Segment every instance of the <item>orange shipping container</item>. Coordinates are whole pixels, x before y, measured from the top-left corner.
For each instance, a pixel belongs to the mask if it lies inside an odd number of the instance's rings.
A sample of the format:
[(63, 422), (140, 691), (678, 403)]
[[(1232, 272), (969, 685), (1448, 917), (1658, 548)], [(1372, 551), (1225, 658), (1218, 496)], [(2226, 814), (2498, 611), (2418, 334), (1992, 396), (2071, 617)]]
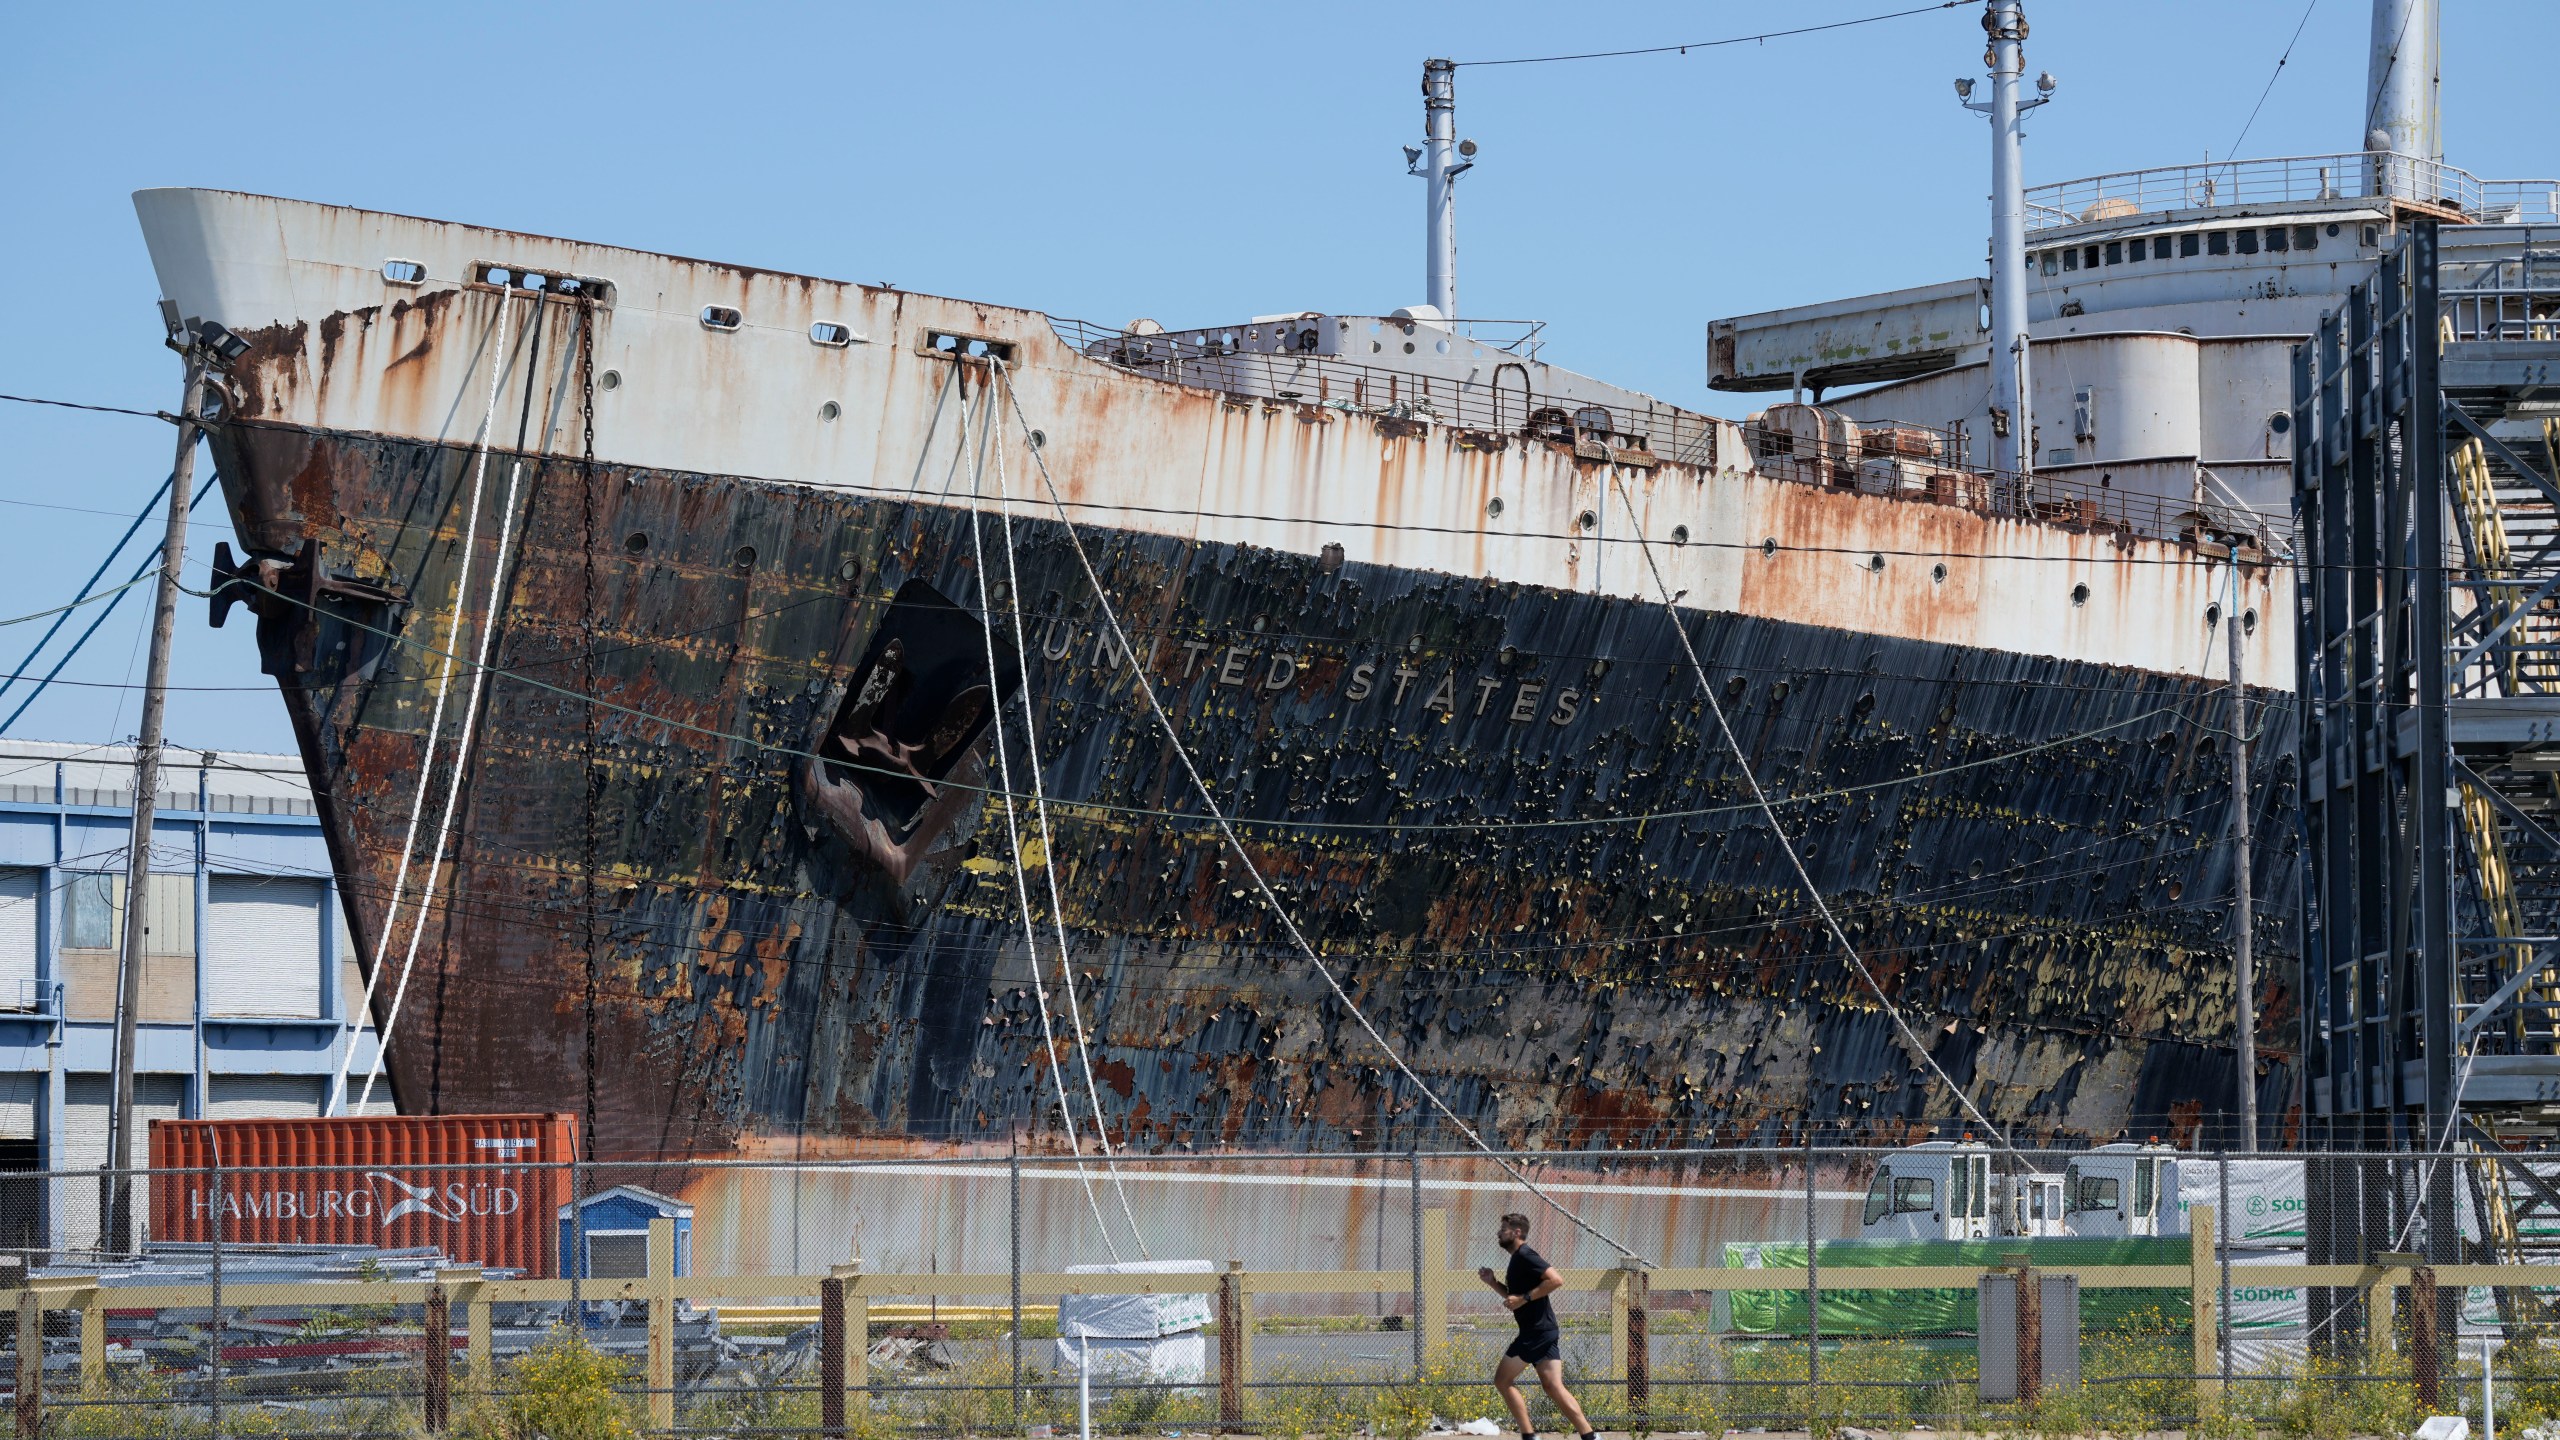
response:
[(397, 1117), (152, 1121), (149, 1136), (150, 1163), (160, 1174), (150, 1184), (151, 1235), (156, 1239), (202, 1243), (212, 1239), (213, 1166), (222, 1167), (222, 1238), (229, 1244), (435, 1246), (458, 1263), (515, 1269), (543, 1277), (557, 1275), (556, 1215), (573, 1193), (568, 1163), (578, 1157), (578, 1119), (566, 1113)]

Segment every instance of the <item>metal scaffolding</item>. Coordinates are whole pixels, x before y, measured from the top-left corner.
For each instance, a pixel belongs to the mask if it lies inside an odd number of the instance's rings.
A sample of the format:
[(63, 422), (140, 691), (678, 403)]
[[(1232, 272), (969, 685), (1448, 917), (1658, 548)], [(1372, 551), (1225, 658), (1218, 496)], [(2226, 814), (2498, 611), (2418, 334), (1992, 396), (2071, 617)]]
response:
[[(2296, 354), (2293, 403), (2299, 543), (2297, 657), (2306, 856), (2303, 964), (2306, 1143), (2319, 1149), (2472, 1152), (2560, 1125), (2560, 827), (2560, 506), (2551, 415), (2560, 405), (2560, 264), (2537, 274), (2529, 238), (2425, 222)], [(2315, 1264), (2372, 1248), (2377, 1235), (2447, 1260), (2515, 1234), (2511, 1219), (2552, 1202), (2530, 1183), (2507, 1195), (2506, 1167), (2485, 1160), (2426, 1168), (2424, 1181), (2392, 1185), (2359, 1161), (2329, 1161), (2311, 1183), (2330, 1197), (2311, 1239)], [(2476, 1203), (2488, 1226), (2455, 1219)]]

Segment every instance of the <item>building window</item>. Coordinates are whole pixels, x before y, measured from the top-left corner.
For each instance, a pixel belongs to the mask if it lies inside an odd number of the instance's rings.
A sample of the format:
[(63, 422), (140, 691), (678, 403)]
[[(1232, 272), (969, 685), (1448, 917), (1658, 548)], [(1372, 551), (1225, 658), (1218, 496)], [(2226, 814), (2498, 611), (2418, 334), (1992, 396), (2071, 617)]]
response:
[(2244, 229), (2236, 232), (2238, 254), (2247, 255), (2258, 253), (2258, 232), (2253, 229)]
[(114, 898), (118, 887), (113, 876), (105, 874), (77, 874), (69, 877), (63, 886), (64, 912), (62, 944), (64, 948), (104, 950), (114, 948), (118, 926)]
[(43, 1008), (38, 990), (38, 936), (37, 917), (41, 875), (33, 869), (0, 871), (0, 1010), (38, 1010)]
[(2123, 256), (2123, 247), (2121, 242), (2107, 242), (2105, 249), (2105, 264), (2114, 265), (2122, 262)]
[(324, 882), (286, 877), (222, 875), (210, 878), (206, 905), (205, 1008), (210, 1016), (314, 1018), (321, 1017), (321, 914), (327, 897)]
[(2179, 236), (2179, 253), (2181, 257), (2192, 257), (2199, 254), (2201, 237), (2198, 233), (2190, 232)]
[(2218, 230), (2209, 234), (2209, 252), (2213, 255), (2226, 255), (2230, 253), (2230, 231)]
[(2270, 226), (2265, 230), (2265, 247), (2271, 253), (2283, 253), (2289, 250), (2287, 226)]

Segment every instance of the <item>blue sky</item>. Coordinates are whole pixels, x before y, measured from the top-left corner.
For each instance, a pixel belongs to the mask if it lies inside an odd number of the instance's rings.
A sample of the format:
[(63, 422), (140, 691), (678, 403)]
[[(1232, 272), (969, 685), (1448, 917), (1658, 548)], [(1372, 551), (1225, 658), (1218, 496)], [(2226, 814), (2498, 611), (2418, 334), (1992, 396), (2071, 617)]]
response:
[[(1896, 0), (1726, 4), (681, 6), (640, 1), (619, 6), (447, 5), (18, 6), (0, 24), (0, 195), (0, 307), (16, 343), (0, 346), (0, 390), (163, 409), (175, 402), (176, 359), (160, 347), (154, 283), (127, 197), (146, 185), (212, 185), (470, 221), (1010, 303), (1113, 324), (1144, 314), (1177, 326), (1301, 308), (1375, 311), (1421, 298), (1421, 194), (1399, 151), (1420, 135), (1419, 65), (1430, 54), (1468, 60), (1692, 41), (1898, 9)], [(1460, 295), (1467, 313), (1547, 319), (1550, 360), (1726, 414), (1748, 407), (1703, 388), (1703, 327), (1715, 316), (1977, 273), (1983, 263), (1987, 149), (1981, 120), (1957, 108), (1949, 81), (1979, 69), (1978, 5), (1825, 34), (1672, 56), (1459, 71), (1459, 130), (1483, 146), (1460, 197)], [(2029, 0), (2029, 62), (2063, 81), (2027, 141), (2030, 183), (2227, 154), (2304, 10), (2300, 0)], [(20, 538), (0, 576), (0, 616), (67, 600), (168, 469), (170, 435), (156, 422), (0, 405), (0, 522)], [(2448, 159), (2487, 177), (2560, 172), (2541, 97), (2560, 7), (2514, 0), (2447, 0), (2444, 118)], [(2321, 0), (2242, 150), (2259, 156), (2335, 152), (2358, 144), (2369, 9), (2361, 0)], [(245, 617), (215, 632), (187, 602), (173, 677), (172, 698), (172, 742), (228, 750), (291, 749), (280, 703), (258, 675)], [(9, 734), (95, 742), (132, 733), (147, 607), (135, 596), (41, 698)], [(11, 669), (42, 623), (0, 628), (0, 669)], [(190, 569), (228, 533), (209, 502)]]

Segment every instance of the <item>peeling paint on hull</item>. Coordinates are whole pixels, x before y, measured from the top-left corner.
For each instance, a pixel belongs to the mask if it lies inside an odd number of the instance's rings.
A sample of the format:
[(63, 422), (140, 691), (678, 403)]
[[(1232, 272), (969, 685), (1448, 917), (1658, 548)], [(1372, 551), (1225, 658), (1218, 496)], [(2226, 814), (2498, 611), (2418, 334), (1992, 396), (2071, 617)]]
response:
[[(591, 895), (600, 1155), (725, 1154), (773, 1134), (958, 1146), (1042, 1125), (1051, 1094), (1000, 820), (966, 787), (991, 784), (985, 745), (971, 749), (910, 841), (861, 839), (813, 799), (811, 750), (907, 596), (977, 606), (968, 510), (938, 504), (548, 457), (530, 458), (521, 532), (443, 901), (431, 919), (389, 1065), (404, 1107), (427, 1111), (551, 1108), (584, 1091)], [(1903, 1139), (1950, 1115), (1823, 935), (1727, 757), (1661, 608), (1629, 599), (1097, 526), (1083, 532), (1186, 739), (1234, 814), (1311, 829), (1248, 828), (1258, 861), (1366, 1008), (1458, 1110), (1498, 1142), (1566, 1148), (1778, 1139), (1807, 1116), (1843, 1138)], [(2024, 1140), (2167, 1133), (2231, 1099), (2226, 893), (2221, 687), (2194, 678), (1734, 612), (1684, 616), (1756, 767), (1783, 811), (1849, 932), (1947, 1067)], [(1057, 829), (1054, 853), (1114, 1138), (1128, 1145), (1400, 1148), (1440, 1132), (1246, 893), (1151, 726), (1057, 525), (1019, 523), (1028, 669)], [(271, 616), (288, 699), (368, 957), (380, 932), (423, 748), (437, 649), (470, 650), (451, 603), (472, 460), (467, 446), (239, 421), (216, 440), (235, 525), (265, 554), (315, 541), (330, 563), (409, 597), (397, 645), (362, 666), (363, 633)], [(2291, 1031), (2290, 709), (2262, 712), (2260, 850), (2262, 1025)], [(2274, 1038), (2261, 1104), (2287, 1110), (2289, 1046)], [(2017, 751), (2122, 722), (2120, 728), (2012, 760)], [(495, 548), (494, 483), (475, 577)], [(1692, 811), (1635, 825), (1549, 823)]]

